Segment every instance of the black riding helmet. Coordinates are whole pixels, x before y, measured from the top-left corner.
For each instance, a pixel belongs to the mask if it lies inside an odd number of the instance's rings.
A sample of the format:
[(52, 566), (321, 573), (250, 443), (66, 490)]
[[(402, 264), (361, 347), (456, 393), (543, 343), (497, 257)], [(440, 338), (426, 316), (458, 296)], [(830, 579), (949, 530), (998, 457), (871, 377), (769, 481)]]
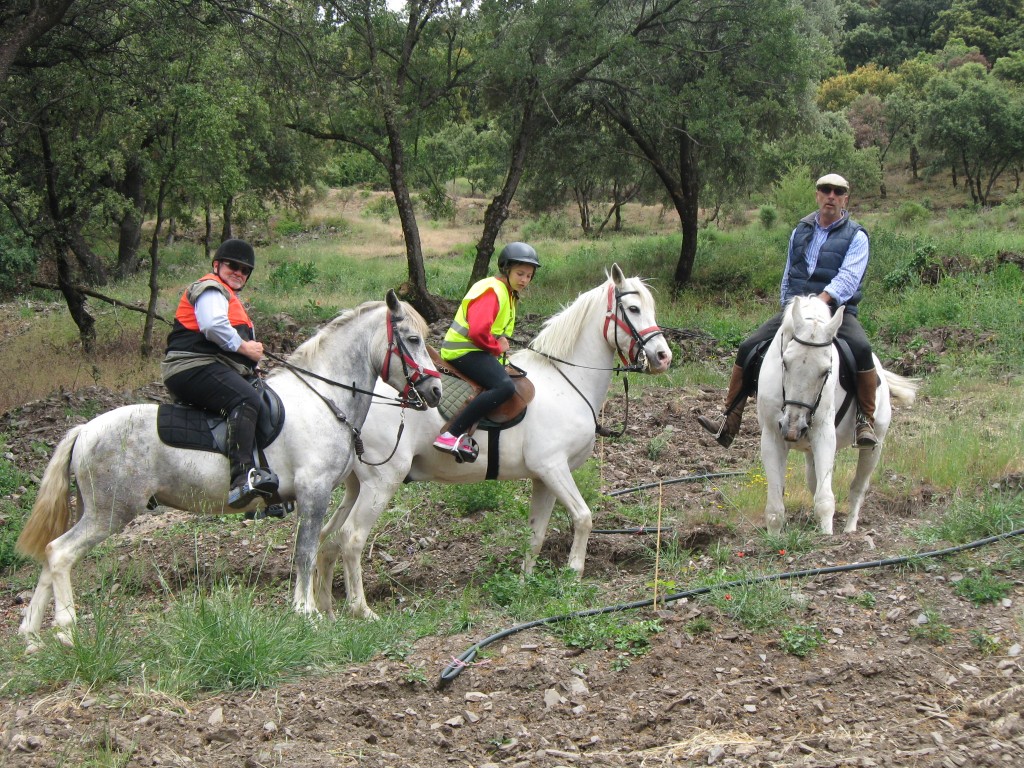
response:
[(498, 269), (504, 274), (510, 268), (513, 263), (520, 263), (534, 266), (536, 268), (540, 268), (540, 263), (535, 249), (527, 243), (519, 242), (513, 242), (506, 245), (499, 254), (498, 261)]
[(253, 247), (247, 242), (240, 239), (233, 238), (225, 241), (219, 246), (213, 257), (213, 261), (223, 261), (232, 262), (240, 265), (247, 266), (253, 271), (255, 267), (255, 253)]

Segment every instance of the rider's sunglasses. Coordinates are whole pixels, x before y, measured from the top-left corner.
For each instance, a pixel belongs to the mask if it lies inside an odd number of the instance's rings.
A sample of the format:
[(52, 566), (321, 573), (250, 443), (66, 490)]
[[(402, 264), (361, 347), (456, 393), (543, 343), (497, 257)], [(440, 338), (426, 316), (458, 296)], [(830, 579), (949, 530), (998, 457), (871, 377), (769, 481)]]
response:
[(246, 277), (250, 275), (252, 271), (252, 268), (248, 266), (239, 264), (231, 261), (222, 261), (221, 263), (227, 267), (232, 271), (239, 273)]
[(821, 192), (827, 196), (833, 193), (837, 196), (845, 196), (848, 191), (846, 188), (824, 184), (818, 186), (817, 190)]

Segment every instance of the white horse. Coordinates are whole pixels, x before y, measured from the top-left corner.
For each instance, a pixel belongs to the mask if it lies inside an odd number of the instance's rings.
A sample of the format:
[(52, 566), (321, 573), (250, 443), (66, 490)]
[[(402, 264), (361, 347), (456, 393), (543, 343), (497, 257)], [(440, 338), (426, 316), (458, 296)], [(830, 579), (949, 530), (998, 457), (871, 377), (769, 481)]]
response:
[[(626, 278), (614, 264), (605, 283), (583, 294), (547, 322), (530, 347), (511, 356), (512, 363), (526, 370), (537, 391), (522, 422), (499, 433), (499, 479), (532, 479), (530, 549), (523, 566), (524, 573), (531, 572), (543, 544), (549, 520), (556, 498), (568, 510), (575, 531), (567, 566), (582, 575), (593, 516), (570, 474), (593, 454), (598, 416), (610, 385), (615, 353), (635, 370), (665, 372), (673, 356), (656, 322), (653, 296), (640, 278)], [(480, 458), (474, 463), (461, 463), (431, 447), (444, 422), (444, 417), (436, 411), (408, 414), (404, 436), (393, 457), (381, 467), (359, 466), (346, 480), (346, 496), (324, 529), (314, 578), (318, 609), (333, 616), (332, 580), (339, 553), (343, 560), (348, 612), (357, 618), (377, 618), (365, 600), (360, 559), (370, 530), (403, 481), (440, 481), (450, 483), (473, 483), (486, 479), (489, 434), (479, 430)], [(396, 432), (400, 417), (389, 409), (371, 408), (363, 433), (368, 455), (387, 456), (392, 447), (385, 436)]]
[[(833, 468), (837, 446), (855, 446), (857, 402), (853, 396), (839, 424), (835, 423), (836, 413), (848, 395), (840, 383), (840, 357), (833, 341), (843, 319), (843, 307), (830, 317), (829, 307), (819, 299), (798, 297), (788, 305), (782, 325), (765, 354), (758, 381), (757, 409), (761, 432), (761, 454), (768, 486), (765, 518), (768, 532), (778, 536), (785, 522), (784, 491), (788, 451), (795, 449), (805, 452), (807, 488), (814, 494), (814, 507), (822, 534), (832, 534), (835, 499), (832, 487)], [(850, 487), (849, 512), (844, 532), (854, 532), (872, 474), (879, 460), (892, 415), (891, 403), (910, 406), (914, 401), (917, 387), (916, 381), (885, 370), (875, 356), (875, 370), (880, 374), (876, 397), (874, 429), (878, 441), (874, 449), (859, 449), (856, 473)]]
[[(304, 343), (266, 379), (285, 404), (286, 418), (281, 433), (264, 451), (269, 463), (280, 479), (280, 498), (297, 502), (295, 611), (308, 614), (316, 612), (311, 583), (315, 552), (332, 490), (350, 473), (355, 460), (354, 446), (372, 399), (382, 396), (370, 390), (378, 374), (404, 395), (394, 403), (416, 407), (437, 406), (441, 395), (440, 375), (433, 369), (426, 346), (427, 327), (420, 315), (389, 291), (385, 302), (369, 302), (338, 317)], [(226, 507), (229, 484), (228, 458), (218, 453), (172, 447), (162, 443), (157, 433), (157, 404), (122, 406), (70, 430), (57, 447), (40, 484), (37, 501), (17, 544), (20, 551), (42, 562), (42, 573), (19, 630), (33, 651), (51, 595), (55, 603), (54, 623), (64, 640), (76, 617), (70, 570), (87, 552), (145, 510), (150, 500), (178, 509), (213, 514), (239, 512)], [(70, 474), (76, 476), (79, 521), (68, 531)]]

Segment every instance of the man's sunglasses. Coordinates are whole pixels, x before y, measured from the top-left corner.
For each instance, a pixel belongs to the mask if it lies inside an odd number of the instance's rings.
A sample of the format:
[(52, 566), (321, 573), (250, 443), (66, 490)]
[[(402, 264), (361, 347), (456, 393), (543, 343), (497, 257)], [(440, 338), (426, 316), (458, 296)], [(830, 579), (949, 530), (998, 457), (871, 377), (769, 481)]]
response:
[(829, 185), (819, 185), (816, 189), (826, 195), (834, 193), (838, 196), (845, 196), (848, 191), (846, 188)]
[(222, 261), (221, 263), (228, 267), (232, 271), (239, 273), (247, 277), (252, 273), (252, 268), (248, 266), (239, 264), (231, 261)]

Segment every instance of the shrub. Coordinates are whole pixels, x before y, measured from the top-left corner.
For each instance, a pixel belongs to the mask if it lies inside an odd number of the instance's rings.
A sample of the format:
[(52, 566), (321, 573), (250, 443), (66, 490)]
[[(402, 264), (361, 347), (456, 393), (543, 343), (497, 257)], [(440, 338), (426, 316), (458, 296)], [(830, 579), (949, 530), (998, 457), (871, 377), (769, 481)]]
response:
[(270, 283), (276, 290), (287, 291), (313, 283), (318, 278), (318, 272), (315, 263), (311, 262), (287, 262), (277, 265), (269, 276)]
[(393, 198), (389, 195), (384, 195), (377, 198), (363, 209), (362, 215), (367, 218), (379, 218), (384, 224), (389, 223), (394, 216), (397, 215), (397, 205)]
[(917, 202), (912, 201), (908, 201), (901, 204), (893, 213), (893, 217), (896, 222), (905, 225), (910, 225), (927, 221), (932, 215), (930, 211), (923, 205)]
[(782, 631), (779, 644), (784, 652), (802, 658), (825, 643), (824, 635), (818, 627), (811, 625), (796, 625)]
[(456, 214), (456, 207), (455, 202), (441, 187), (432, 187), (422, 194), (421, 198), (428, 215), (435, 220), (442, 221), (453, 221)]
[(761, 225), (764, 229), (772, 229), (778, 223), (779, 217), (778, 211), (772, 205), (762, 205), (759, 209), (758, 214), (758, 218)]

